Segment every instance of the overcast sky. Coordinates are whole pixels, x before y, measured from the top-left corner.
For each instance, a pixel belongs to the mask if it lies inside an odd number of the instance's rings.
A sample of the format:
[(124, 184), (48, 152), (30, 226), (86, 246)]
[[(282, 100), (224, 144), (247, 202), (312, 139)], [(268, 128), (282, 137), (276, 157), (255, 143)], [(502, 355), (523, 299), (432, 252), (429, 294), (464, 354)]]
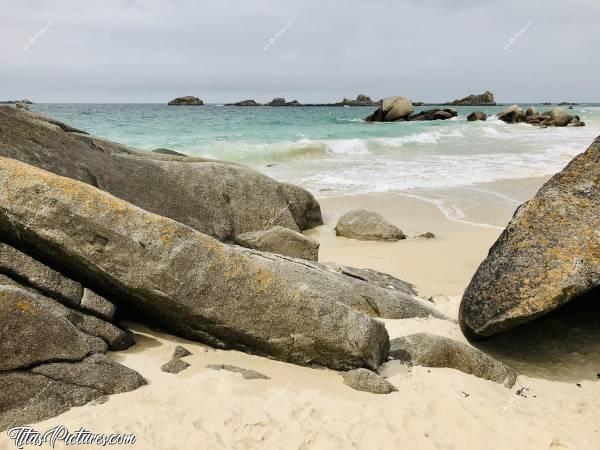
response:
[(437, 0), (296, 0), (291, 1), (243, 0), (116, 0), (96, 1), (74, 0), (0, 0), (0, 99), (26, 98), (39, 102), (163, 102), (180, 95), (195, 95), (211, 103), (253, 98), (261, 102), (279, 96), (304, 102), (331, 101), (364, 93), (375, 99), (391, 95), (402, 95), (428, 102), (451, 99), (491, 89), (499, 102), (522, 101), (600, 101), (600, 0), (508, 0), (500, 1)]

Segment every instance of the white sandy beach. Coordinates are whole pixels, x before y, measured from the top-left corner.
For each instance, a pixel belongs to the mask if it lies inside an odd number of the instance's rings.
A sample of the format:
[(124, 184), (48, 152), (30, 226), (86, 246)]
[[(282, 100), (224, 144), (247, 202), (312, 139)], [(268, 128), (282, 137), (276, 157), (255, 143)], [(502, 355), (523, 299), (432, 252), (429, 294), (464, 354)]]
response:
[[(137, 437), (136, 445), (111, 448), (160, 449), (420, 449), (569, 449), (580, 450), (600, 448), (600, 381), (600, 348), (596, 321), (593, 335), (578, 332), (590, 323), (565, 329), (553, 321), (544, 322), (544, 332), (535, 329), (504, 340), (500, 345), (488, 345), (488, 351), (520, 369), (521, 375), (513, 389), (454, 370), (417, 367), (410, 369), (393, 361), (382, 372), (399, 391), (385, 396), (359, 392), (344, 385), (341, 376), (334, 371), (301, 367), (234, 351), (220, 351), (134, 324), (126, 324), (135, 334), (137, 345), (124, 352), (112, 353), (110, 357), (142, 374), (150, 384), (135, 391), (110, 397), (105, 403), (74, 408), (61, 416), (33, 425), (42, 432), (60, 424), (74, 431), (82, 426), (95, 433), (134, 433)], [(307, 233), (321, 242), (321, 260), (385, 271), (414, 284), (422, 297), (432, 297), (441, 311), (456, 319), (461, 292), (502, 229), (451, 221), (432, 204), (393, 193), (322, 199), (325, 225)], [(409, 239), (395, 243), (369, 243), (336, 238), (333, 229), (338, 215), (356, 206), (379, 212), (409, 235)], [(434, 319), (384, 320), (391, 338), (423, 330), (465, 341), (456, 322)], [(192, 366), (178, 375), (162, 373), (159, 367), (168, 360), (177, 344), (185, 345), (194, 355), (184, 358)], [(211, 363), (225, 363), (256, 370), (268, 376), (271, 380), (245, 380), (242, 375), (205, 368)], [(5, 433), (0, 436), (0, 449), (11, 449), (15, 446)], [(438, 237), (428, 240), (411, 237), (431, 230)], [(567, 345), (566, 336), (574, 340)]]

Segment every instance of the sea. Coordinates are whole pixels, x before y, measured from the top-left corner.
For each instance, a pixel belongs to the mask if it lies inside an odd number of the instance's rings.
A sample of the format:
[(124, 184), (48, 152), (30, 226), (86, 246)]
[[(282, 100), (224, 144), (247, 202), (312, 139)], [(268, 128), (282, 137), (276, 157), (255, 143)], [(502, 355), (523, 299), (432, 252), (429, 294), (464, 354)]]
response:
[[(164, 104), (34, 104), (30, 108), (93, 134), (142, 150), (167, 148), (193, 156), (207, 157), (245, 164), (278, 180), (297, 184), (309, 190), (318, 198), (336, 196), (388, 192), (416, 197), (435, 204), (449, 219), (503, 228), (517, 206), (531, 196), (548, 177), (562, 169), (573, 157), (585, 150), (600, 133), (600, 104), (580, 104), (567, 111), (578, 116), (586, 123), (586, 127), (540, 128), (524, 124), (507, 124), (497, 119), (496, 114), (507, 106), (483, 107), (455, 107), (459, 116), (443, 121), (368, 123), (363, 120), (375, 107), (240, 107), (212, 104), (201, 106), (168, 106)], [(467, 122), (467, 115), (476, 110), (485, 112), (490, 117), (484, 122)], [(540, 111), (549, 110), (552, 106), (534, 105)], [(416, 112), (436, 106), (415, 107)], [(519, 104), (525, 109), (532, 104)]]

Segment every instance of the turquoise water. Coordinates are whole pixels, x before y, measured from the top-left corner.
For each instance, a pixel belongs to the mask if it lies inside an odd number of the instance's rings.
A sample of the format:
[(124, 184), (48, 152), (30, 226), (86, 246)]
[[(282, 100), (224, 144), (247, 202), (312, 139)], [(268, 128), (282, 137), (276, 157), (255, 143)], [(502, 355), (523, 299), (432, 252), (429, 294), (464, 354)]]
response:
[[(457, 107), (458, 117), (446, 121), (383, 123), (366, 123), (361, 120), (373, 111), (373, 107), (231, 107), (212, 105), (197, 107), (171, 107), (155, 104), (36, 104), (31, 108), (94, 134), (141, 149), (168, 148), (197, 156), (205, 156), (244, 163), (280, 180), (302, 185), (318, 196), (373, 192), (395, 191), (419, 196), (435, 202), (450, 216), (461, 220), (471, 205), (465, 205), (465, 201), (502, 201), (508, 212), (524, 199), (493, 186), (493, 183), (531, 177), (545, 177), (558, 171), (573, 157), (585, 149), (600, 132), (600, 105), (577, 105), (569, 113), (579, 115), (588, 126), (580, 128), (537, 128), (523, 124), (509, 125), (497, 120), (494, 115), (504, 107)], [(466, 115), (475, 110), (482, 110), (492, 117), (486, 122), (467, 122)], [(541, 112), (551, 107), (536, 106)], [(415, 110), (432, 108), (424, 105)]]

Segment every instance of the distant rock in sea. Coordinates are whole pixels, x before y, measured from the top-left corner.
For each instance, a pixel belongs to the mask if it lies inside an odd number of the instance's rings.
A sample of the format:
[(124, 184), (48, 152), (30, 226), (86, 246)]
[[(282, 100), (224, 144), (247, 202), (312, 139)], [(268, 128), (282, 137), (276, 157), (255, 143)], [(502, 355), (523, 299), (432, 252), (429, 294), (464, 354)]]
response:
[(290, 102), (286, 102), (285, 98), (275, 98), (270, 102), (265, 104), (265, 106), (274, 106), (278, 107), (287, 106), (304, 106), (297, 101), (298, 100), (293, 100)]
[(34, 104), (30, 100), (24, 99), (21, 100), (14, 100), (0, 101), (0, 104), (16, 104), (20, 103), (28, 105)]
[(600, 136), (586, 151), (573, 159), (563, 170), (546, 182), (534, 197), (519, 207), (503, 233), (491, 248), (487, 257), (481, 264), (464, 293), (460, 307), (460, 324), (465, 335), (471, 339), (487, 338), (535, 319), (579, 298), (589, 297), (589, 301), (597, 301), (600, 283), (600, 248), (598, 234), (600, 227)]
[(493, 93), (487, 91), (482, 94), (478, 95), (473, 94), (460, 99), (455, 100), (445, 104), (447, 105), (458, 106), (492, 106), (496, 105)]
[(191, 96), (185, 96), (183, 97), (179, 97), (172, 100), (168, 102), (168, 105), (175, 106), (184, 106), (189, 105), (198, 106), (203, 105), (203, 101), (197, 97)]
[(252, 99), (247, 99), (249, 100), (245, 100), (234, 103), (226, 104), (226, 106), (262, 106), (261, 104)]
[(342, 102), (341, 103), (342, 107), (343, 105), (352, 106), (378, 106), (380, 102), (372, 101), (371, 98), (363, 94), (359, 94), (355, 100), (344, 98)]

